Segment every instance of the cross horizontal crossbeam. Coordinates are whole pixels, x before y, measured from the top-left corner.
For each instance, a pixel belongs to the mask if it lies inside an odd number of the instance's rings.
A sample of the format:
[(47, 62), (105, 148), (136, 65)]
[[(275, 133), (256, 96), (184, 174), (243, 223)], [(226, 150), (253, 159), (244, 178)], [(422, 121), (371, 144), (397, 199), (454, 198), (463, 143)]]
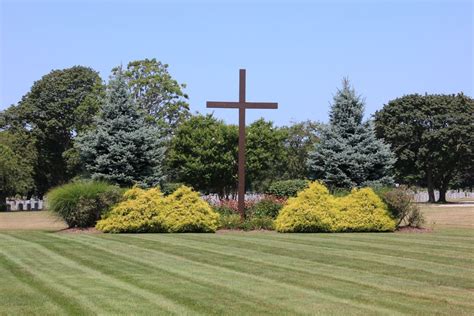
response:
[(277, 109), (278, 107), (278, 103), (274, 103), (252, 102), (222, 102), (208, 101), (206, 104), (208, 108), (235, 108), (256, 109)]

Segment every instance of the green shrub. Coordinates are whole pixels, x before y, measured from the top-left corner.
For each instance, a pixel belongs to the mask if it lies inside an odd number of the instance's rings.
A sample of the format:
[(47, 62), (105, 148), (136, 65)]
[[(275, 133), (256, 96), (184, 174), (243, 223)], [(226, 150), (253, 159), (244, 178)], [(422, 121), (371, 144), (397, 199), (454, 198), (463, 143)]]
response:
[(417, 205), (413, 202), (412, 195), (405, 187), (395, 188), (396, 189), (387, 190), (381, 193), (382, 198), (388, 207), (389, 212), (391, 213), (392, 217), (396, 219), (396, 227), (404, 226), (417, 227), (421, 227), (424, 222), (423, 215)]
[(273, 230), (274, 228), (274, 222), (272, 217), (266, 216), (262, 216), (260, 217), (250, 217), (246, 219), (242, 224), (241, 222), (241, 229), (248, 231), (251, 230)]
[(274, 218), (276, 217), (283, 206), (283, 202), (276, 199), (273, 199), (269, 197), (267, 197), (256, 203), (253, 206), (249, 211), (250, 215), (254, 217), (267, 217)]
[(98, 181), (79, 181), (69, 183), (52, 189), (46, 196), (47, 208), (62, 218), (66, 222), (69, 227), (89, 227), (94, 226), (96, 222), (109, 208), (120, 200), (123, 191), (119, 187)]
[(276, 181), (271, 184), (265, 193), (279, 197), (286, 198), (293, 197), (297, 195), (297, 193), (303, 190), (308, 187), (309, 181), (307, 180), (284, 180), (280, 181)]
[(98, 221), (96, 228), (102, 231), (115, 233), (132, 232), (213, 232), (217, 229), (219, 222), (219, 214), (212, 210), (208, 203), (201, 199), (198, 193), (185, 186), (182, 186), (169, 196), (164, 197), (160, 190), (156, 188), (146, 190), (138, 188), (133, 188), (124, 193), (124, 200), (113, 208), (102, 220)]
[(237, 214), (237, 213), (233, 208), (223, 205), (217, 205), (212, 206), (213, 210), (220, 214), (221, 215), (230, 215)]
[(219, 229), (233, 229), (231, 230), (241, 229), (242, 224), (240, 215), (235, 213), (231, 214), (230, 213), (228, 214), (220, 215), (219, 224)]
[(161, 186), (161, 190), (164, 195), (166, 196), (171, 194), (184, 185), (183, 183), (175, 182), (168, 182), (170, 183), (165, 183)]
[(323, 184), (316, 182), (312, 182), (308, 188), (301, 192), (294, 198), (290, 198), (280, 212), (275, 221), (275, 227), (278, 232), (333, 232), (356, 231), (393, 231), (395, 228), (395, 223), (390, 217), (385, 205), (377, 195), (370, 188), (358, 189), (354, 189), (350, 194), (343, 197), (334, 197)]

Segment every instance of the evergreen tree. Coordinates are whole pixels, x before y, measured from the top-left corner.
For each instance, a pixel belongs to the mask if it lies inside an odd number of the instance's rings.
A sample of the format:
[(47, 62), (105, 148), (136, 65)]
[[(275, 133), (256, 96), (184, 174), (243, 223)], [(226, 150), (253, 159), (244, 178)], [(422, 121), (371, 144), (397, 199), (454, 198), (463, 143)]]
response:
[(103, 179), (124, 186), (138, 184), (144, 186), (155, 186), (163, 179), (162, 163), (164, 150), (158, 128), (146, 123), (145, 116), (132, 101), (129, 94), (127, 84), (120, 69), (112, 77), (108, 85), (106, 102), (96, 120), (97, 129), (91, 130), (77, 138), (77, 144), (81, 157), (90, 176), (94, 179)]
[(348, 80), (344, 78), (342, 89), (338, 90), (331, 108), (329, 125), (322, 129), (320, 142), (316, 144), (313, 151), (309, 154), (308, 163), (311, 178), (320, 179), (330, 186), (347, 188), (365, 186), (388, 185), (393, 183), (392, 170), (395, 159), (388, 145), (377, 139), (372, 124), (368, 122), (363, 122), (364, 102), (362, 98), (355, 93)]

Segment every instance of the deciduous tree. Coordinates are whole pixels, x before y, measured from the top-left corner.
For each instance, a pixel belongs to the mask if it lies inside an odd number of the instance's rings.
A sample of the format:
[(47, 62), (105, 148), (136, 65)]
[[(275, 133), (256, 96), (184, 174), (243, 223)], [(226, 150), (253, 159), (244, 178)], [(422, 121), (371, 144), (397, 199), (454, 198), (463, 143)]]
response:
[(34, 172), (35, 184), (38, 195), (42, 196), (49, 188), (67, 181), (75, 175), (76, 167), (72, 167), (65, 153), (73, 148), (74, 138), (77, 134), (88, 127), (92, 122), (92, 118), (99, 108), (103, 87), (101, 79), (97, 72), (89, 68), (80, 66), (75, 66), (71, 68), (60, 70), (54, 70), (34, 83), (31, 89), (16, 106), (11, 107), (3, 112), (0, 128), (14, 132), (28, 133), (34, 138), (37, 156), (34, 166)]
[[(179, 125), (190, 116), (189, 110), (188, 97), (182, 90), (187, 86), (184, 84), (179, 84), (171, 75), (168, 70), (168, 65), (160, 62), (153, 58), (153, 59), (136, 60), (129, 63), (123, 73), (124, 78), (130, 89), (132, 97), (136, 104), (148, 114), (156, 119), (156, 123), (163, 124), (163, 132), (167, 135), (172, 134)], [(120, 68), (115, 68), (112, 72), (116, 72)]]
[(474, 100), (460, 93), (456, 95), (421, 95), (417, 94), (407, 95), (388, 102), (383, 108), (375, 113), (375, 124), (378, 137), (385, 139), (390, 144), (397, 157), (396, 168), (398, 181), (408, 184), (427, 185), (430, 203), (435, 201), (434, 188), (438, 189), (440, 193), (439, 202), (446, 202), (445, 194), (454, 178), (461, 173), (473, 170), (474, 156)]
[(0, 144), (0, 211), (6, 210), (6, 198), (12, 196), (19, 194), (25, 194), (30, 191), (33, 185), (33, 180), (31, 176), (31, 166), (25, 165), (24, 161), (7, 146), (3, 144)]

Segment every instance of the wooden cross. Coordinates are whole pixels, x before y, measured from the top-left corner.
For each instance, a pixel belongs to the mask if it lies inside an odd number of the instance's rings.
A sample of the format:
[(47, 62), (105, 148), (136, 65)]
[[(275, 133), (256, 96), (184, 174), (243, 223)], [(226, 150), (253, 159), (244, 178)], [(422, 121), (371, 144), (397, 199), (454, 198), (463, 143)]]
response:
[(219, 102), (207, 101), (207, 108), (234, 108), (239, 109), (239, 130), (238, 153), (238, 209), (242, 219), (245, 219), (244, 201), (245, 197), (245, 123), (245, 109), (278, 109), (278, 103), (246, 102), (246, 69), (240, 69), (239, 74), (239, 102)]

